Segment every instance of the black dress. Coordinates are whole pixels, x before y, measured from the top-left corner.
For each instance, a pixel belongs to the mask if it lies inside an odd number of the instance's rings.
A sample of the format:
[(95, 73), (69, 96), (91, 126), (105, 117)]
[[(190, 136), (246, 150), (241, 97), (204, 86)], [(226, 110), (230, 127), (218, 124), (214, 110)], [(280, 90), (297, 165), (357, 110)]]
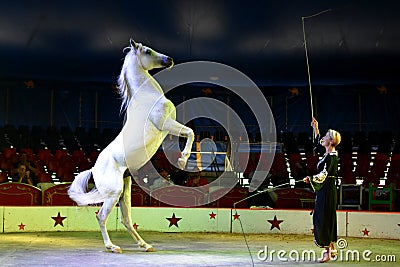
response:
[(336, 214), (337, 200), (337, 178), (336, 180), (338, 161), (338, 156), (336, 151), (324, 155), (322, 159), (319, 161), (317, 166), (319, 173), (309, 177), (311, 185), (316, 194), (315, 205), (313, 216), (314, 234), (314, 241), (318, 247), (328, 247), (331, 242), (336, 242), (337, 238), (337, 218)]

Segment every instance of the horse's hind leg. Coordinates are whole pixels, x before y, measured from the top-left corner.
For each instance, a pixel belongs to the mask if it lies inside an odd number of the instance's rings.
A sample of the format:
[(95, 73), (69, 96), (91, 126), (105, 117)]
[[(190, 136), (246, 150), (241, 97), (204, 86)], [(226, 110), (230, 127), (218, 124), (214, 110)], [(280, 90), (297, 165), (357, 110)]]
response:
[(97, 217), (102, 235), (105, 247), (115, 253), (122, 253), (122, 251), (120, 247), (113, 244), (110, 239), (106, 226), (107, 221), (112, 210), (115, 206), (118, 200), (118, 198), (114, 198), (116, 199), (109, 199), (104, 202), (96, 217)]
[(130, 234), (138, 243), (138, 245), (146, 250), (146, 252), (150, 252), (154, 251), (154, 248), (150, 245), (146, 243), (133, 227), (131, 217), (131, 186), (132, 182), (130, 176), (124, 178), (124, 190), (119, 202), (120, 209), (121, 211), (121, 223), (125, 226), (127, 230)]

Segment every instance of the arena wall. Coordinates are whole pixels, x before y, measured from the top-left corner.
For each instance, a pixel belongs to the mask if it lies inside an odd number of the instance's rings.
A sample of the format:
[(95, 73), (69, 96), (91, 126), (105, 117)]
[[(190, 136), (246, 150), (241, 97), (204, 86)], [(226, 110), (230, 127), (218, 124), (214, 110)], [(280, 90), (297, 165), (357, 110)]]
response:
[[(138, 231), (183, 232), (223, 232), (242, 233), (242, 226), (245, 233), (268, 234), (291, 234), (312, 235), (313, 231), (312, 222), (312, 217), (309, 210), (247, 209), (195, 208), (155, 207), (132, 207), (132, 222)], [(60, 206), (38, 207), (18, 207), (2, 206), (0, 214), (0, 225), (3, 233), (21, 232), (74, 231), (100, 231), (96, 218), (96, 213), (100, 207), (76, 207)], [(400, 213), (394, 212), (338, 211), (338, 236), (343, 237), (377, 238), (392, 239), (400, 239)], [(116, 207), (112, 212), (107, 224), (109, 231), (123, 231), (124, 227), (120, 222), (120, 212)]]

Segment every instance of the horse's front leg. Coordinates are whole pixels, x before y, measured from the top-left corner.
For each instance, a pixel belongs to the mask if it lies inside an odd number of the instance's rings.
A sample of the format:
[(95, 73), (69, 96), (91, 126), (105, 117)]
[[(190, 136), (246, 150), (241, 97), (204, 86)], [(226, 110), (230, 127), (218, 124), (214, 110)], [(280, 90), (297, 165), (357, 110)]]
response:
[(186, 144), (182, 152), (181, 151), (181, 156), (178, 160), (178, 167), (183, 170), (185, 167), (187, 163), (188, 158), (190, 157), (192, 146), (194, 139), (194, 133), (192, 129), (176, 121), (171, 118), (167, 118), (163, 126), (163, 130), (169, 131), (170, 134), (187, 138)]

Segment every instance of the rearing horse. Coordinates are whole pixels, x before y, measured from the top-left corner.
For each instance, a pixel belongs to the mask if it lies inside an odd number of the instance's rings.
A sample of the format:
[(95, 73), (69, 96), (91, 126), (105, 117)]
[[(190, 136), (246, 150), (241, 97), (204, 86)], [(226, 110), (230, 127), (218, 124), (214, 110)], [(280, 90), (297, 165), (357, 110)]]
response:
[[(153, 251), (153, 247), (145, 242), (133, 227), (131, 217), (131, 177), (124, 177), (124, 172), (129, 168), (132, 175), (150, 160), (157, 150), (168, 133), (173, 135), (186, 137), (187, 141), (177, 165), (184, 170), (191, 151), (194, 135), (192, 130), (176, 121), (175, 105), (165, 97), (162, 89), (157, 81), (150, 75), (148, 71), (155, 68), (173, 67), (173, 59), (139, 43), (135, 43), (131, 38), (130, 46), (124, 49), (128, 49), (118, 81), (118, 87), (122, 100), (121, 112), (126, 110), (126, 121), (120, 133), (99, 155), (93, 167), (78, 174), (69, 189), (68, 194), (79, 206), (86, 206), (90, 204), (103, 203), (97, 215), (105, 247), (113, 252), (122, 253), (121, 248), (113, 244), (110, 239), (106, 227), (106, 223), (112, 209), (118, 203), (121, 210), (121, 221), (133, 238), (137, 241), (139, 246), (148, 251)], [(87, 190), (88, 180), (93, 177), (96, 187), (90, 191)]]

